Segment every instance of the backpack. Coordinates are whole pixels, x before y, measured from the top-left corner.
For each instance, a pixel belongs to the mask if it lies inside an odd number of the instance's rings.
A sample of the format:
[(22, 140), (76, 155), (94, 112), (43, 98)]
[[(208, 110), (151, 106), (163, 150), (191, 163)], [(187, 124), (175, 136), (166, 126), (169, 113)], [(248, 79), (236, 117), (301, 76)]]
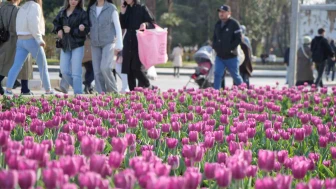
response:
[(312, 54), (312, 58), (313, 62), (318, 63), (324, 61), (324, 51), (323, 51), (321, 43), (322, 43), (323, 39), (322, 39), (313, 47)]

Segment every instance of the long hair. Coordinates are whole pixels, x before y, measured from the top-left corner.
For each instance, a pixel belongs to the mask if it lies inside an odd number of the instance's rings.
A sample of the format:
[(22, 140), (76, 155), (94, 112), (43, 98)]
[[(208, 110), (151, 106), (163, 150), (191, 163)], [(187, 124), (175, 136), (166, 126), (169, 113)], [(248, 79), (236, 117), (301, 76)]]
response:
[[(77, 4), (76, 8), (79, 8), (84, 9), (84, 1), (83, 0), (79, 0), (78, 4)], [(70, 7), (70, 3), (68, 2), (71, 0), (64, 0), (64, 6), (63, 7), (65, 10), (69, 8)]]

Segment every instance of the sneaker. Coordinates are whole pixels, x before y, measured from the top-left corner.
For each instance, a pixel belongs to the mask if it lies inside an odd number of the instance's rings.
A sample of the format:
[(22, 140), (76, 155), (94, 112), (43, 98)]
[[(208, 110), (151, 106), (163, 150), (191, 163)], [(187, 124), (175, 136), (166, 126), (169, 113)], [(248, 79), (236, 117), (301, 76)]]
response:
[(52, 91), (46, 92), (45, 91), (45, 95), (54, 95), (55, 93), (55, 92), (51, 90)]
[(5, 90), (4, 95), (7, 96), (13, 96), (13, 92), (11, 91), (9, 91)]
[(30, 92), (25, 93), (21, 93), (21, 95), (26, 96), (30, 96), (34, 95), (34, 93), (30, 91)]
[(59, 92), (61, 92), (65, 94), (69, 93), (68, 92), (68, 91), (61, 87), (55, 87), (54, 89)]

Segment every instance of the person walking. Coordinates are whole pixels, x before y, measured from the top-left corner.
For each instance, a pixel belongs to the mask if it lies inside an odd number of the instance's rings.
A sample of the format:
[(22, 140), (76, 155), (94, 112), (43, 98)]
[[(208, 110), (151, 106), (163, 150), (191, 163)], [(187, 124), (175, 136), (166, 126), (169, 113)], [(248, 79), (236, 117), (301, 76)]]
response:
[(243, 62), (239, 67), (239, 71), (240, 75), (242, 78), (244, 83), (246, 83), (248, 89), (250, 86), (249, 76), (250, 78), (252, 75), (253, 70), (252, 63), (252, 58), (251, 49), (248, 44), (247, 45), (245, 41), (242, 41), (242, 43), (240, 45), (245, 57)]
[[(6, 2), (1, 3), (0, 8), (0, 29), (4, 29), (4, 30), (9, 32), (9, 39), (5, 42), (0, 44), (0, 85), (3, 80), (7, 75), (14, 62), (15, 55), (16, 49), (17, 36), (16, 31), (16, 19), (19, 9), (18, 5), (20, 4), (21, 0), (9, 0)], [(18, 79), (21, 79), (21, 83), (16, 80), (15, 81), (13, 88), (20, 87), (21, 85), (21, 95), (31, 95), (33, 94), (30, 90), (28, 86), (28, 80), (32, 78), (32, 64), (30, 58), (25, 61), (25, 63), (18, 76)], [(1, 84), (0, 89), (0, 95), (4, 95), (4, 90)]]
[(90, 20), (91, 29), (90, 33), (91, 43), (92, 59), (94, 74), (95, 83), (96, 89), (98, 93), (107, 92), (118, 92), (115, 78), (112, 73), (113, 58), (117, 53), (123, 49), (122, 38), (122, 33), (119, 18), (118, 11), (114, 4), (113, 6), (112, 0), (89, 0), (88, 12)]
[(120, 51), (117, 55), (116, 59), (116, 63), (115, 68), (117, 74), (121, 79), (122, 80), (122, 84), (121, 93), (124, 93), (129, 92), (128, 79), (128, 78), (127, 74), (123, 74), (122, 71), (122, 61), (123, 63), (122, 51)]
[(140, 5), (139, 0), (123, 0), (122, 2), (120, 16), (120, 21), (122, 29), (126, 29), (127, 30), (126, 34), (124, 38), (124, 45), (123, 54), (122, 73), (127, 74), (128, 80), (129, 88), (132, 92), (136, 86), (136, 80), (138, 80), (138, 87), (149, 88), (154, 88), (150, 83), (149, 79), (141, 69), (142, 64), (139, 58), (138, 42), (136, 35), (136, 30), (150, 29), (154, 28), (154, 18), (146, 6)]
[[(331, 74), (331, 80), (334, 81), (335, 75), (335, 61), (334, 61), (330, 58), (328, 58), (327, 66), (326, 71), (326, 80), (329, 81), (329, 76), (331, 71), (332, 76)], [(331, 40), (330, 42), (330, 46), (331, 46), (334, 52), (336, 52), (336, 47), (334, 41), (335, 40)]]
[(87, 35), (89, 31), (89, 23), (87, 14), (84, 9), (84, 4), (83, 0), (65, 0), (63, 7), (56, 17), (53, 22), (54, 26), (54, 33), (56, 33), (61, 41), (61, 47), (62, 45), (60, 60), (60, 66), (62, 77), (74, 90), (74, 94), (83, 94), (82, 83), (82, 62), (84, 55), (84, 45)]
[(310, 46), (312, 39), (308, 36), (304, 36), (303, 41), (303, 45), (298, 49), (297, 56), (297, 69), (298, 71), (296, 77), (297, 79), (296, 86), (304, 85), (304, 83), (311, 85), (314, 83), (313, 68), (313, 63), (311, 60), (311, 56), (312, 54), (310, 50)]
[(180, 75), (180, 67), (184, 66), (183, 65), (183, 58), (182, 60), (183, 55), (184, 51), (183, 53), (183, 48), (181, 44), (178, 44), (178, 46), (176, 46), (173, 50), (172, 54), (173, 58), (174, 75), (174, 77), (179, 77)]
[(93, 91), (92, 83), (94, 80), (94, 73), (92, 61), (92, 60), (91, 41), (89, 36), (88, 36), (85, 42), (85, 52), (83, 60), (83, 64), (82, 64), (85, 69), (85, 75), (84, 77), (85, 79), (83, 83), (85, 87), (84, 88), (84, 93), (87, 94), (93, 94), (94, 90)]
[(16, 30), (18, 37), (15, 57), (13, 65), (10, 70), (8, 74), (8, 79), (7, 81), (5, 95), (13, 95), (12, 89), (15, 81), (29, 53), (30, 53), (34, 59), (35, 57), (37, 65), (38, 65), (43, 86), (45, 89), (45, 94), (54, 94), (51, 88), (46, 57), (43, 47), (45, 47), (45, 43), (42, 36), (44, 35), (45, 31), (45, 25), (42, 8), (42, 0), (27, 0), (24, 4), (19, 10), (16, 19)]
[(215, 62), (215, 69), (214, 88), (219, 90), (221, 86), (222, 78), (224, 74), (225, 69), (227, 68), (234, 81), (235, 85), (240, 85), (243, 81), (239, 73), (238, 47), (238, 46), (242, 41), (242, 36), (241, 29), (239, 24), (236, 20), (231, 17), (231, 8), (227, 5), (222, 5), (218, 10), (219, 20), (216, 24), (215, 27), (213, 41), (213, 47), (217, 54)]
[(316, 79), (315, 84), (317, 86), (323, 87), (322, 77), (323, 75), (326, 64), (326, 59), (331, 58), (334, 62), (335, 60), (335, 55), (333, 50), (328, 41), (324, 36), (325, 36), (325, 30), (321, 27), (318, 31), (318, 36), (317, 36), (313, 39), (311, 44), (312, 60), (314, 61), (316, 68), (318, 72), (318, 75)]

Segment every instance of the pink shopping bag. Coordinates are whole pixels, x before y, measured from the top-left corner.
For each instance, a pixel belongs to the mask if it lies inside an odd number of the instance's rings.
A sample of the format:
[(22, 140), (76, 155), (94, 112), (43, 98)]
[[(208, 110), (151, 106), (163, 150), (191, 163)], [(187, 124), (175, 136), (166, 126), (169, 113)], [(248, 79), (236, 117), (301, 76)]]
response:
[(139, 56), (140, 60), (145, 68), (148, 69), (152, 66), (154, 66), (158, 64), (163, 64), (167, 62), (168, 61), (167, 48), (167, 36), (168, 34), (167, 29), (162, 28), (157, 25), (155, 25), (155, 29), (146, 29), (143, 31), (137, 30), (138, 47), (139, 51)]

